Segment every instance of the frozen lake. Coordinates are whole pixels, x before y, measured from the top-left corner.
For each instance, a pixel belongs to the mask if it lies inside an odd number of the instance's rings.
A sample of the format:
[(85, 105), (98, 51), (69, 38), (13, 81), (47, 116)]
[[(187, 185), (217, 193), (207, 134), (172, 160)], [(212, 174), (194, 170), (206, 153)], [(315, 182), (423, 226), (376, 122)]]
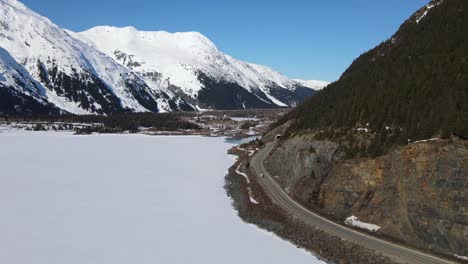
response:
[(24, 132), (0, 133), (0, 263), (17, 264), (118, 264), (173, 263), (177, 264), (198, 263), (259, 263), (280, 264), (323, 263), (308, 253), (254, 226), (243, 223), (236, 214), (223, 188), (225, 174), (235, 158), (225, 153), (232, 146), (221, 138), (185, 137), (161, 137), (134, 135), (73, 136), (68, 133)]

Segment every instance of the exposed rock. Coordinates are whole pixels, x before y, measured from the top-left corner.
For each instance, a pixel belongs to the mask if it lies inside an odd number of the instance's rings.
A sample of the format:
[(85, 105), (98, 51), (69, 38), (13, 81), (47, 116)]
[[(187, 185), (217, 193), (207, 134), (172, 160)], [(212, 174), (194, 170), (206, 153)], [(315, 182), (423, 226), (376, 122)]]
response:
[(265, 163), (266, 168), (274, 175), (281, 186), (300, 202), (332, 219), (342, 222), (349, 216), (354, 215), (364, 222), (375, 224), (381, 227), (377, 234), (423, 249), (450, 255), (468, 255), (468, 171), (468, 153), (467, 142), (462, 140), (438, 140), (415, 143), (393, 149), (386, 154), (375, 159), (365, 158), (344, 160), (344, 154), (337, 143), (326, 141), (317, 141), (310, 135), (305, 134), (289, 138), (281, 142), (268, 158)]
[(265, 165), (276, 179), (279, 184), (289, 193), (293, 190), (298, 182), (304, 177), (310, 177), (316, 186), (319, 186), (330, 169), (333, 162), (336, 158), (339, 147), (337, 143), (326, 141), (318, 141), (311, 138), (310, 136), (304, 135), (305, 136), (295, 137), (281, 143), (277, 147), (268, 158), (265, 162)]

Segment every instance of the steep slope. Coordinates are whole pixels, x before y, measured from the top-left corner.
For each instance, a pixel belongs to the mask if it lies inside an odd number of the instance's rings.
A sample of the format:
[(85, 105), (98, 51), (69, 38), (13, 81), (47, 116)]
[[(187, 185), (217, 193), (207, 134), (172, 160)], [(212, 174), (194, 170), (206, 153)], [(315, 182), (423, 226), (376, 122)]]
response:
[(69, 33), (100, 50), (144, 77), (146, 81), (158, 84), (170, 91), (180, 95), (202, 108), (215, 108), (220, 109), (286, 107), (294, 106), (313, 94), (313, 90), (267, 67), (249, 63), (237, 60), (219, 51), (211, 41), (198, 32), (170, 33), (162, 31), (152, 32), (139, 31), (132, 27), (121, 28), (102, 26), (78, 33)]
[(336, 83), (332, 84), (302, 105), (285, 119), (296, 119), (293, 130), (312, 128), (340, 127), (345, 128), (368, 125), (373, 131), (383, 131), (389, 128), (400, 131), (398, 136), (403, 142), (433, 137), (435, 134), (444, 135), (453, 134), (468, 138), (468, 32), (465, 28), (468, 24), (468, 2), (459, 0), (446, 0), (444, 1), (433, 1), (416, 13), (402, 25), (398, 32), (388, 40), (356, 59)]
[(8, 115), (21, 113), (33, 114), (58, 114), (62, 112), (59, 109), (47, 102), (46, 93), (44, 87), (33, 79), (29, 74), (24, 67), (18, 64), (5, 49), (1, 48), (0, 49), (0, 114), (8, 114)]
[(178, 110), (178, 108), (192, 108), (183, 101), (161, 91), (156, 87), (149, 87), (139, 76), (117, 63), (111, 58), (76, 39), (47, 19), (35, 13), (16, 0), (0, 0), (0, 45), (12, 55), (15, 60), (25, 67), (33, 78), (39, 81), (44, 87), (48, 101), (69, 112), (77, 114), (86, 114), (90, 113), (103, 114), (130, 111), (161, 111)]
[(277, 181), (291, 196), (316, 212), (342, 223), (348, 218), (354, 216), (363, 222), (379, 226), (376, 234), (426, 250), (449, 255), (468, 256), (468, 223), (467, 219), (468, 205), (468, 128), (468, 0), (436, 0), (420, 9), (404, 23), (393, 37), (356, 59), (337, 82), (331, 84), (282, 119), (263, 141), (273, 140), (278, 133), (284, 135), (265, 162), (265, 166), (271, 175), (278, 175)]

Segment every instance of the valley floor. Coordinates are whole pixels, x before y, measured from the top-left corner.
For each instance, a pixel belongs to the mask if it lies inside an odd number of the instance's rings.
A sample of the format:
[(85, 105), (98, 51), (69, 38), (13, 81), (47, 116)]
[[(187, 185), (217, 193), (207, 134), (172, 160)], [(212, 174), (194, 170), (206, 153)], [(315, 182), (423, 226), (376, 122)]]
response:
[(4, 116), (0, 115), (0, 130), (16, 129), (32, 131), (73, 131), (78, 134), (126, 134), (130, 133), (134, 134), (157, 135), (195, 135), (217, 137), (244, 138), (263, 134), (268, 130), (270, 125), (283, 115), (289, 111), (289, 109), (249, 109), (247, 110), (218, 110), (198, 112), (145, 113), (135, 113), (119, 114), (108, 116), (99, 116), (95, 115), (85, 116), (66, 116), (62, 115), (48, 116)]

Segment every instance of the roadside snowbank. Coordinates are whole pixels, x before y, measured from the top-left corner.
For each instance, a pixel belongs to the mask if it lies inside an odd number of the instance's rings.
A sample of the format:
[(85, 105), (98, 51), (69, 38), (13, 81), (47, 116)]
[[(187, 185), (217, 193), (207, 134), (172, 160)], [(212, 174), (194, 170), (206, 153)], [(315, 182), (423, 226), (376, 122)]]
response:
[(345, 224), (352, 226), (358, 227), (359, 228), (366, 229), (373, 232), (378, 231), (381, 227), (377, 225), (373, 224), (371, 224), (359, 221), (357, 217), (355, 216), (351, 216), (347, 218), (346, 217)]

